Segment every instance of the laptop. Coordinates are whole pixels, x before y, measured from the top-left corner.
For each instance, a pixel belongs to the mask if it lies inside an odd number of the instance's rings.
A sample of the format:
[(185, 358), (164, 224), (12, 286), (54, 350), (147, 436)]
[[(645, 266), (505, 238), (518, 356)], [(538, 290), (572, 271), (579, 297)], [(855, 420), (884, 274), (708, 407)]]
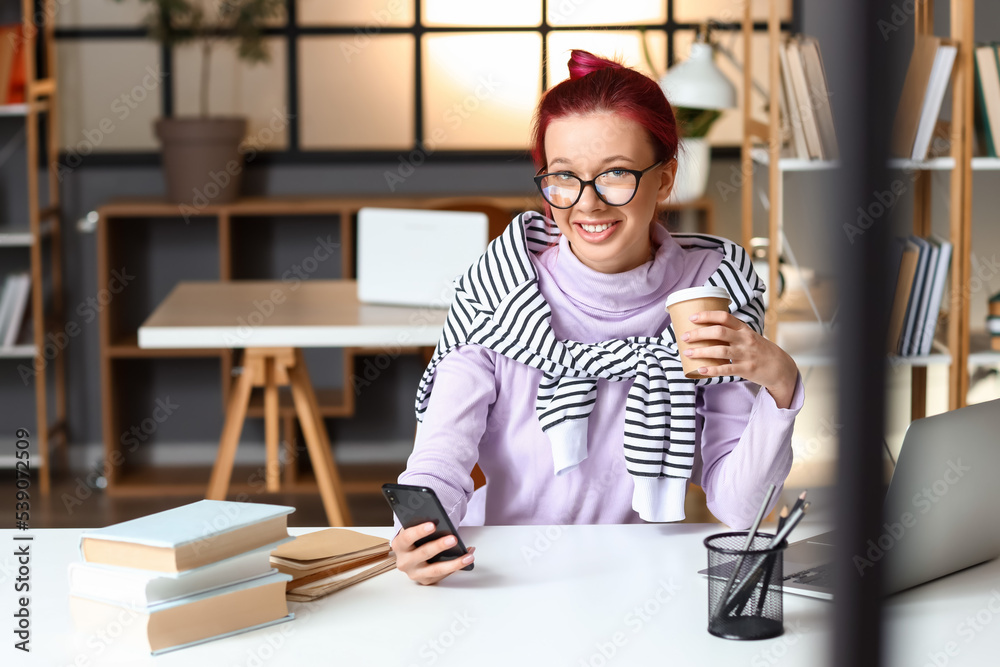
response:
[(488, 215), (478, 212), (444, 211), (365, 207), (358, 211), (357, 268), (358, 299), (361, 303), (442, 308), (450, 307), (454, 294), (453, 281), (463, 273), (485, 252), (488, 238)]
[[(859, 576), (881, 566), (885, 595), (895, 593), (1000, 556), (1000, 485), (996, 481), (996, 471), (1000, 469), (1000, 399), (913, 421), (907, 429), (885, 500), (882, 529), (867, 542), (866, 550), (853, 558)], [(784, 591), (824, 599), (833, 599), (832, 563), (836, 533), (831, 532), (791, 543), (786, 549), (783, 562)], [(719, 571), (709, 576), (728, 576), (729, 572)]]

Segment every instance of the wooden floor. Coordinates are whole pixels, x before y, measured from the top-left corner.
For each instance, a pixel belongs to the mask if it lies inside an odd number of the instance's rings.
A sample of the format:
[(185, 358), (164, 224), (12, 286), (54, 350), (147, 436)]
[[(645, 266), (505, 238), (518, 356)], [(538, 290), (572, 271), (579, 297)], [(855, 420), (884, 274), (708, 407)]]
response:
[[(205, 496), (200, 494), (166, 496), (148, 492), (123, 497), (85, 484), (86, 472), (55, 476), (49, 497), (42, 497), (35, 480), (30, 490), (30, 528), (76, 528), (99, 527), (135, 518), (199, 500)], [(248, 501), (290, 505), (297, 509), (289, 518), (289, 526), (327, 526), (327, 521), (319, 494), (314, 492), (268, 494), (257, 489), (242, 498)], [(369, 491), (348, 492), (348, 503), (353, 525), (361, 526), (393, 525), (390, 510), (380, 493)], [(340, 466), (342, 476), (348, 484), (353, 479), (395, 481), (404, 466), (380, 465), (374, 466)], [(690, 486), (686, 503), (687, 523), (707, 523), (716, 521), (706, 509), (704, 494), (700, 487)], [(12, 514), (14, 507), (15, 486), (13, 471), (3, 469), (0, 473), (0, 499), (7, 499)], [(368, 482), (365, 487), (376, 490), (379, 485)], [(197, 478), (209, 476), (206, 469)], [(241, 499), (232, 493), (230, 500)]]

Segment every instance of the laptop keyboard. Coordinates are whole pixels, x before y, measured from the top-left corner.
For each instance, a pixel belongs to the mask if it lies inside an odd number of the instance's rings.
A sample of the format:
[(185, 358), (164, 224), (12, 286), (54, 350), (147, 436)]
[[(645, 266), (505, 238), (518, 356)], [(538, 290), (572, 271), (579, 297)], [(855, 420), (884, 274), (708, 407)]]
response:
[(821, 565), (786, 576), (784, 580), (799, 584), (805, 584), (818, 587), (833, 588), (833, 570), (832, 563), (826, 563)]

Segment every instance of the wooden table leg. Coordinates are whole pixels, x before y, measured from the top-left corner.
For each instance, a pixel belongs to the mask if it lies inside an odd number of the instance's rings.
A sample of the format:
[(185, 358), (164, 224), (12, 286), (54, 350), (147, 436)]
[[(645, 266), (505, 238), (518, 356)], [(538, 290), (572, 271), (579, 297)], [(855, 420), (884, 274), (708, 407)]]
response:
[(271, 356), (264, 359), (264, 410), (266, 453), (266, 488), (268, 492), (278, 492), (280, 488), (279, 438), (279, 417), (278, 388), (276, 377), (275, 359)]
[(208, 499), (225, 500), (232, 472), (235, 455), (244, 423), (254, 379), (251, 366), (244, 366), (243, 371), (234, 383), (226, 410), (226, 417), (218, 453), (212, 472), (206, 497)]
[(350, 518), (341, 480), (332, 455), (330, 444), (301, 350), (295, 349), (295, 363), (289, 369), (289, 377), (296, 409), (316, 476), (318, 486), (329, 521), (332, 526), (351, 525)]

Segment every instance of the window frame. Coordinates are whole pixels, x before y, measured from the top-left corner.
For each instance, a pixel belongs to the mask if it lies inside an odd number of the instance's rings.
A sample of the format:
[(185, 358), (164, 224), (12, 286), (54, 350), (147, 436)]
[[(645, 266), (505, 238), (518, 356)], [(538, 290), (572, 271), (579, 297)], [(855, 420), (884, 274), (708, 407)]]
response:
[[(414, 0), (414, 24), (410, 26), (380, 26), (379, 35), (405, 34), (414, 36), (414, 145), (408, 148), (389, 150), (324, 150), (302, 149), (300, 141), (299, 86), (298, 75), (298, 39), (302, 37), (354, 35), (370, 26), (358, 25), (330, 26), (298, 25), (296, 0), (287, 0), (285, 25), (264, 28), (266, 37), (284, 38), (286, 51), (286, 93), (290, 120), (287, 149), (259, 151), (253, 162), (260, 165), (373, 164), (395, 161), (399, 156), (421, 148), (424, 139), (423, 124), (422, 37), (427, 34), (470, 33), (534, 32), (541, 35), (541, 95), (544, 91), (548, 74), (548, 35), (553, 32), (594, 30), (585, 26), (552, 27), (548, 23), (548, 5), (551, 0), (541, 0), (542, 14), (541, 25), (533, 27), (499, 27), (485, 26), (427, 27), (422, 24), (421, 10), (422, 0)], [(530, 160), (530, 148), (522, 150), (452, 150), (440, 148), (425, 155), (427, 164), (445, 164), (458, 162), (505, 163)], [(662, 0), (667, 4), (665, 22), (618, 25), (597, 28), (616, 32), (643, 29), (661, 31), (666, 35), (666, 62), (659, 65), (664, 69), (674, 60), (676, 33), (699, 29), (699, 24), (674, 20), (674, 0)], [(149, 38), (147, 27), (55, 28), (56, 41), (83, 40), (105, 40)], [(151, 166), (160, 164), (160, 151), (110, 151), (92, 153), (83, 158), (82, 166)], [(791, 21), (781, 23), (782, 31), (800, 32), (802, 0), (792, 0)], [(170, 117), (174, 109), (174, 86), (168, 85), (162, 90), (160, 117)], [(161, 47), (161, 67), (168, 77), (174, 70), (173, 50), (168, 47)], [(715, 156), (737, 157), (740, 150), (739, 146), (714, 146)], [(753, 27), (755, 33), (767, 33), (767, 21), (755, 21)], [(739, 23), (714, 28), (718, 30), (740, 30)], [(64, 162), (67, 152), (60, 147), (60, 162)]]

